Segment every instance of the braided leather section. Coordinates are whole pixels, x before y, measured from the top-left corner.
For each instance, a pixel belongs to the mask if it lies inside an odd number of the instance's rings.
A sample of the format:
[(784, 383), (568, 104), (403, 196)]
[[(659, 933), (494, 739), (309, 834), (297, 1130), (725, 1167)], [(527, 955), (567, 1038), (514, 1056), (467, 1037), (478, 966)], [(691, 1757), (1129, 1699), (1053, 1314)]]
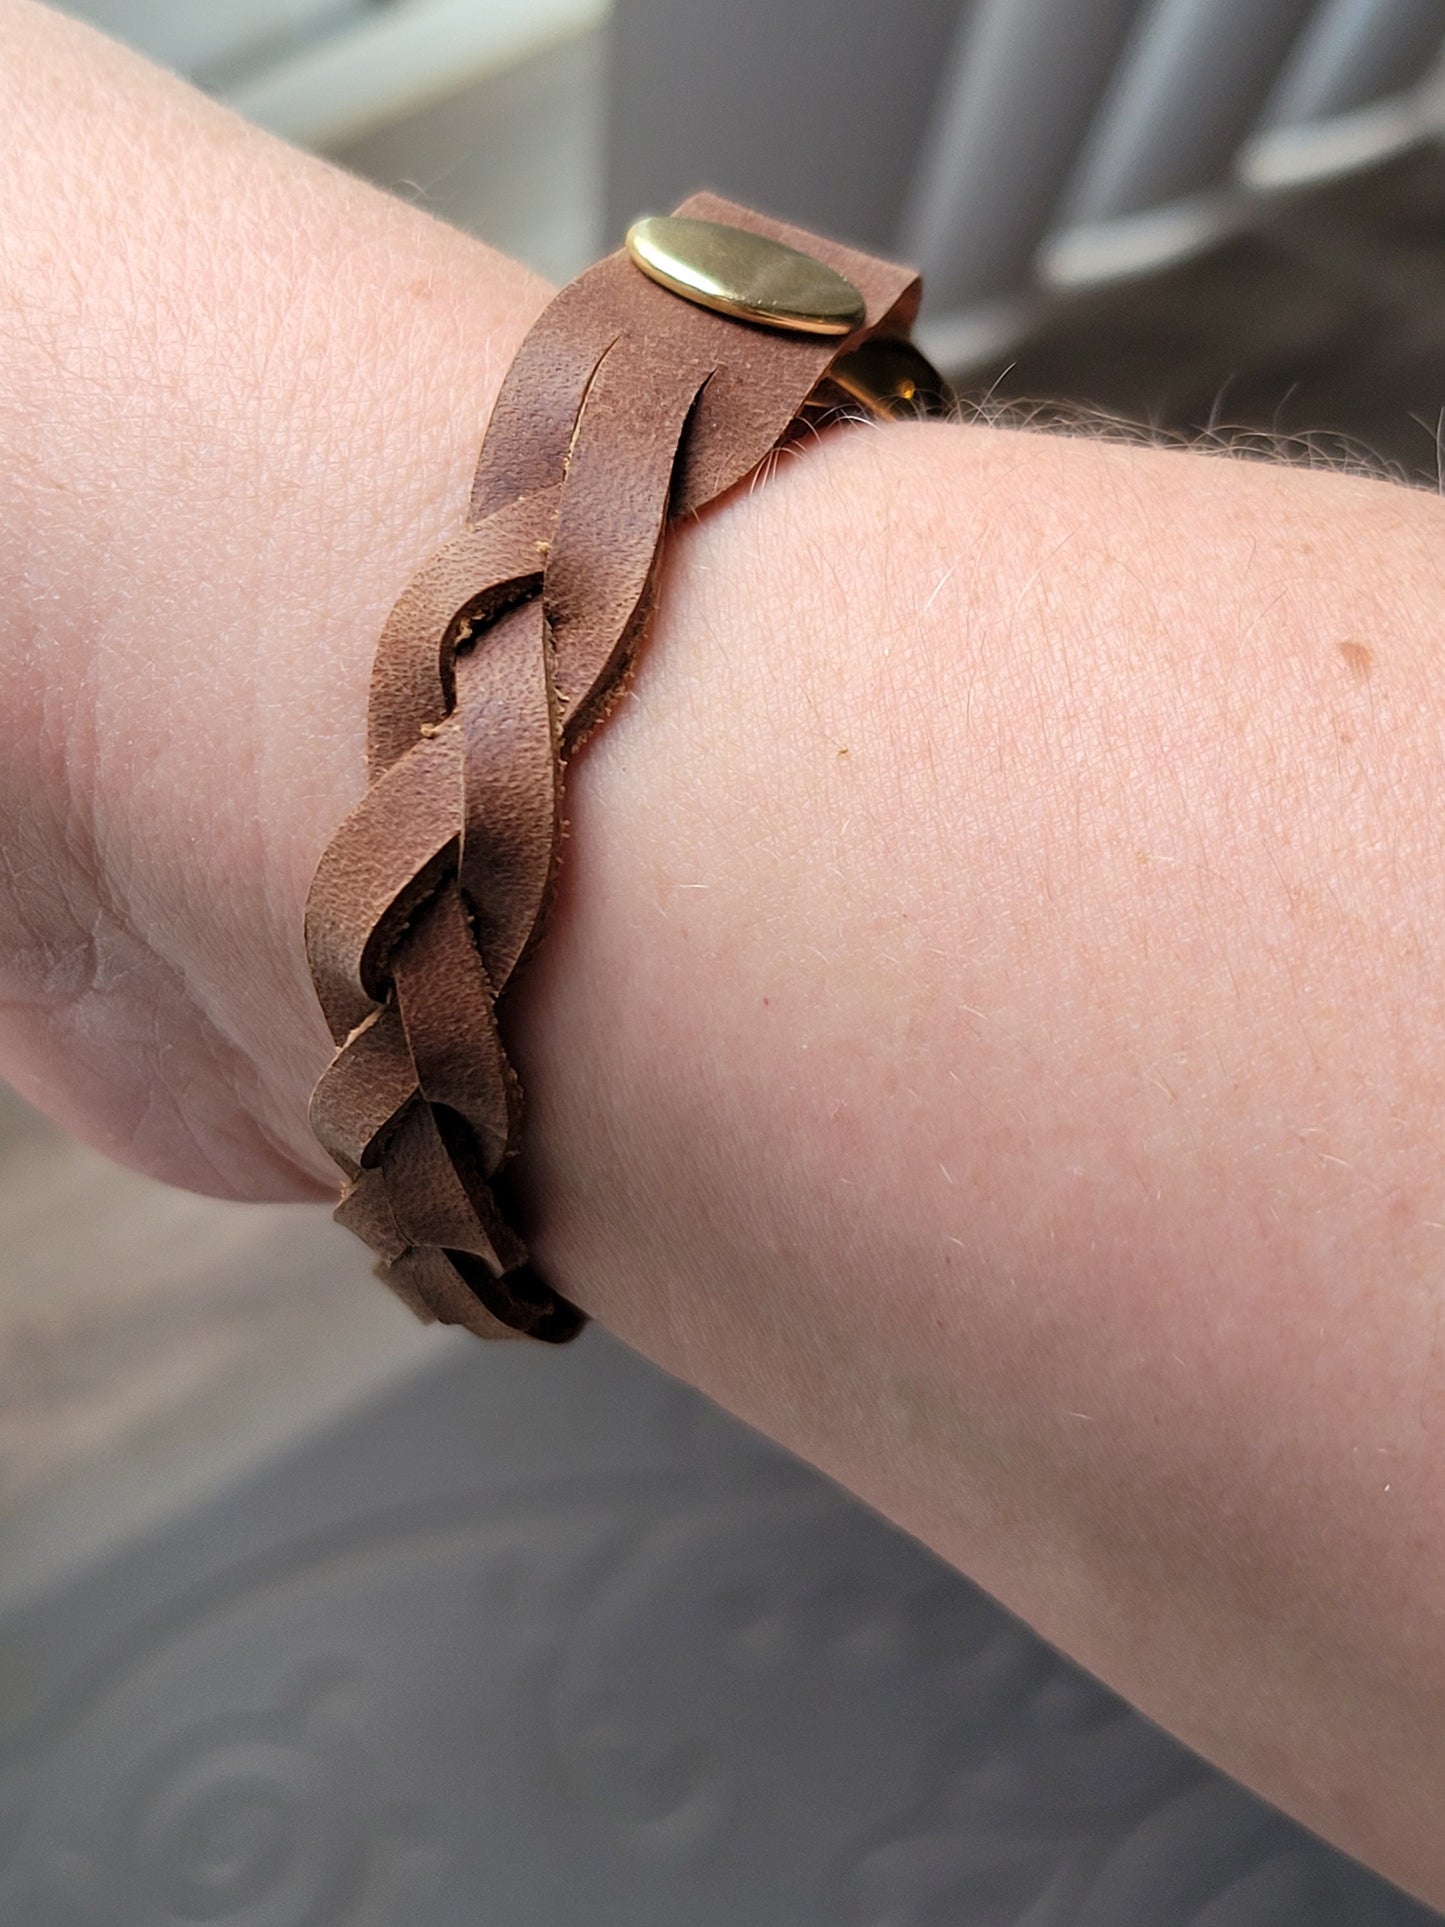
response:
[(312, 1125), (345, 1177), (337, 1217), (374, 1248), (383, 1277), (422, 1318), (463, 1325), (485, 1337), (570, 1338), (583, 1316), (537, 1277), (494, 1187), (519, 1145), (522, 1096), (498, 1034), (498, 1001), (544, 927), (558, 859), (564, 763), (618, 695), (646, 629), (668, 520), (695, 512), (749, 474), (784, 438), (834, 357), (876, 331), (907, 332), (919, 293), (911, 273), (705, 195), (693, 196), (677, 212), (748, 227), (826, 260), (865, 295), (867, 322), (845, 341), (767, 331), (688, 304), (647, 279), (619, 252), (561, 291), (529, 333), (505, 381), (485, 437), (464, 530), (433, 556), (395, 605), (378, 646), (368, 704), (368, 790), (323, 853), (307, 904), (306, 943), (315, 985), (337, 1052), (312, 1097)]

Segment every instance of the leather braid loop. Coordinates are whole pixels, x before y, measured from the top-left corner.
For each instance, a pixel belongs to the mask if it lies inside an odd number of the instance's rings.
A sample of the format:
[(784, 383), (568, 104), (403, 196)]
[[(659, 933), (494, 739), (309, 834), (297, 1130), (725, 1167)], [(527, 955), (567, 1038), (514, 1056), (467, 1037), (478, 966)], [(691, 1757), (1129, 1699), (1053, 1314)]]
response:
[(906, 334), (919, 299), (912, 273), (700, 194), (678, 212), (747, 228), (819, 257), (854, 283), (866, 300), (866, 323), (843, 341), (777, 333), (694, 307), (645, 278), (622, 253), (607, 258), (560, 293), (529, 333), (503, 385), (480, 457), (466, 527), (426, 564), (395, 605), (376, 652), (367, 714), (368, 789), (323, 853), (307, 904), (306, 943), (316, 988), (337, 1052), (312, 1097), (312, 1125), (345, 1177), (338, 1218), (374, 1248), (382, 1276), (419, 1315), (494, 1337), (571, 1338), (583, 1316), (535, 1275), (495, 1187), (520, 1145), (521, 1093), (498, 1033), (498, 1002), (544, 928), (558, 860), (564, 763), (618, 697), (646, 630), (668, 521), (695, 512), (753, 471), (786, 435), (835, 356), (879, 330)]

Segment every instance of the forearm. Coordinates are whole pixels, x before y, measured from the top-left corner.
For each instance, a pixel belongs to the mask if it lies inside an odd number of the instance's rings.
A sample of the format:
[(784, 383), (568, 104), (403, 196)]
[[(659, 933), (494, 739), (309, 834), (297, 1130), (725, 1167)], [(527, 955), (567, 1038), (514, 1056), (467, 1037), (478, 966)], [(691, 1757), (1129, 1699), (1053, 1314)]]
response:
[(620, 1331), (903, 1522), (1165, 1723), (1335, 1838), (1444, 1899), (1445, 1685), (1440, 1109), (1445, 1018), (1434, 962), (1442, 869), (1434, 808), (1440, 716), (1430, 612), (1442, 604), (1439, 504), (1373, 485), (1067, 441), (927, 431), (841, 442), (696, 536), (678, 562), (638, 698), (579, 775), (567, 911), (524, 993), (543, 1260)]
[[(509, 1013), (530, 1102), (525, 1167), (549, 1275), (616, 1329), (882, 1506), (1184, 1736), (1389, 1872), (1444, 1900), (1445, 1702), (1441, 1116), (1445, 1015), (1433, 965), (1444, 864), (1433, 817), (1439, 730), (1433, 616), (1445, 603), (1439, 503), (1377, 484), (960, 428), (837, 435), (673, 543), (659, 619), (632, 696), (571, 771), (567, 860), (555, 924)], [(7, 615), (0, 691), (14, 736), (2, 806), (20, 830), (5, 883), (3, 1066), (87, 1133), (177, 1179), (260, 1194), (319, 1185), (303, 1100), (327, 1050), (300, 955), (300, 904), (320, 845), (360, 788), (365, 674), (385, 608), (460, 511), (491, 392), (544, 290), (478, 247), (264, 141), (44, 15), (6, 8), (7, 204), (26, 217), (4, 240)], [(39, 47), (58, 75), (49, 94), (25, 67)]]

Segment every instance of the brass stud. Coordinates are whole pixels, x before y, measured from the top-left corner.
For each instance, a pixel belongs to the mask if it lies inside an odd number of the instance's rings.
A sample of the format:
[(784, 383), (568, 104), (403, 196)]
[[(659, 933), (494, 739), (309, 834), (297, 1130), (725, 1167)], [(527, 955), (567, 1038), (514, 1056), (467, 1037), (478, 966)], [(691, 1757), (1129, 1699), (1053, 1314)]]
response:
[(726, 224), (689, 218), (656, 216), (638, 219), (627, 232), (626, 247), (632, 261), (651, 279), (695, 304), (770, 328), (824, 335), (846, 335), (864, 322), (865, 300), (854, 286), (821, 261), (766, 237)]
[(828, 368), (826, 380), (874, 414), (884, 418), (924, 419), (948, 416), (956, 404), (949, 384), (910, 339), (890, 336), (872, 336), (856, 348), (839, 355)]

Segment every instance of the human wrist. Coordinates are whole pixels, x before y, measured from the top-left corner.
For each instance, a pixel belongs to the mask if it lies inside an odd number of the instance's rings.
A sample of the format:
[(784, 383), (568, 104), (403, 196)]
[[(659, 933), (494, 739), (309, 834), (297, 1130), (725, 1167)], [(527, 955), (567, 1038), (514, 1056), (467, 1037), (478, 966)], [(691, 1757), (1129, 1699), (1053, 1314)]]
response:
[(39, 210), (33, 225), (12, 224), (2, 265), (7, 303), (18, 324), (4, 364), (8, 498), (0, 534), (10, 584), (0, 674), (17, 745), (6, 772), (8, 814), (21, 828), (2, 896), (12, 937), (0, 955), (0, 1069), (64, 1121), (126, 1160), (198, 1188), (271, 1196), (318, 1189), (325, 1166), (305, 1130), (305, 1094), (326, 1053), (299, 943), (305, 887), (326, 833), (362, 785), (365, 688), (376, 631), (409, 573), (459, 517), (492, 393), (547, 288), (478, 244), (270, 140), (86, 30), (35, 9), (13, 8), (8, 205)]

